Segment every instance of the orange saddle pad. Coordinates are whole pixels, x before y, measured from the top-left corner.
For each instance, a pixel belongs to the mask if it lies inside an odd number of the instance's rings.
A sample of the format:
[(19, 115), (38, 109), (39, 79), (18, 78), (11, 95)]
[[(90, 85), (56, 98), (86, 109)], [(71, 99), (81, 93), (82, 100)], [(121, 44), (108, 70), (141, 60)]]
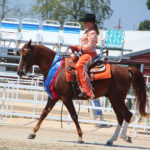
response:
[[(105, 63), (105, 68), (107, 68), (103, 71), (98, 73), (91, 73), (90, 75), (92, 78), (92, 80), (97, 80), (102, 79), (111, 78), (111, 66), (108, 62), (106, 65)], [(72, 79), (72, 77), (71, 72), (70, 74), (67, 70), (67, 63), (68, 65), (67, 60), (68, 62), (69, 58), (65, 58), (65, 66), (66, 78), (67, 82), (71, 81)]]

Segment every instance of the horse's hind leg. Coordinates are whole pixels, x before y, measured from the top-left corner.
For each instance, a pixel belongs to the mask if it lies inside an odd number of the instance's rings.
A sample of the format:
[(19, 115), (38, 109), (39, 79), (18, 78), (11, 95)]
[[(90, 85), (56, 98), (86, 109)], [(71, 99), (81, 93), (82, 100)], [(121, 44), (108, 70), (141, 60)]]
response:
[(71, 117), (75, 124), (77, 129), (78, 135), (79, 136), (78, 143), (83, 143), (82, 137), (83, 133), (82, 135), (82, 130), (81, 129), (78, 121), (78, 117), (76, 113), (76, 111), (73, 104), (72, 100), (68, 99), (70, 100), (64, 98), (63, 101), (64, 104), (68, 110), (71, 116)]
[(120, 91), (116, 90), (118, 91), (113, 91), (112, 93), (108, 93), (110, 94), (109, 99), (116, 114), (118, 122), (119, 123), (114, 134), (110, 140), (108, 140), (107, 144), (112, 145), (114, 140), (116, 140), (119, 134), (121, 126), (122, 126), (124, 119), (125, 121), (125, 125), (124, 123), (123, 129), (121, 133), (121, 138), (125, 140), (126, 141), (131, 143), (131, 138), (127, 136), (126, 137), (127, 127), (129, 126), (127, 126), (131, 119), (132, 115), (132, 113), (130, 112), (125, 104), (125, 98), (127, 93), (124, 89), (124, 91)]
[[(125, 103), (125, 100), (126, 94), (122, 92), (118, 93), (118, 94), (116, 99), (112, 101), (112, 99), (110, 99), (111, 102), (115, 112), (116, 113), (119, 124), (122, 125), (123, 121), (124, 120), (125, 120), (122, 131), (120, 135), (120, 137), (126, 141), (131, 143), (131, 137), (126, 136), (127, 128), (132, 116), (132, 114), (127, 107)], [(125, 119), (121, 120), (121, 123), (120, 123), (118, 118), (120, 117), (118, 116), (121, 116)]]
[(106, 145), (110, 145), (108, 146), (113, 145), (113, 142), (117, 140), (121, 127), (124, 119), (123, 115), (121, 115), (119, 111), (115, 108), (115, 105), (114, 107), (112, 103), (112, 105), (114, 110), (117, 117), (118, 123), (115, 131), (112, 137), (107, 141)]
[(131, 119), (132, 115), (132, 114), (129, 110), (125, 104), (125, 101), (120, 99), (120, 101), (116, 104), (116, 108), (119, 112), (124, 118), (125, 121), (123, 127), (122, 131), (120, 135), (121, 138), (127, 142), (131, 143), (131, 137), (127, 136), (126, 134), (128, 125)]
[(123, 126), (122, 131), (120, 135), (121, 138), (127, 142), (132, 143), (131, 137), (127, 136), (126, 134), (128, 126), (128, 125), (132, 119), (132, 114), (128, 109), (126, 105), (124, 103), (124, 111), (125, 109), (124, 116), (125, 120)]
[(120, 136), (123, 140), (127, 142), (132, 143), (131, 137), (127, 136), (126, 134), (128, 126), (129, 123), (125, 121), (123, 126), (122, 131), (120, 135)]
[(34, 128), (32, 134), (31, 133), (28, 137), (28, 139), (34, 139), (36, 135), (36, 133), (39, 129), (43, 121), (46, 117), (48, 114), (52, 109), (58, 100), (50, 100), (50, 99), (49, 97), (46, 105), (42, 112), (42, 113), (38, 122)]

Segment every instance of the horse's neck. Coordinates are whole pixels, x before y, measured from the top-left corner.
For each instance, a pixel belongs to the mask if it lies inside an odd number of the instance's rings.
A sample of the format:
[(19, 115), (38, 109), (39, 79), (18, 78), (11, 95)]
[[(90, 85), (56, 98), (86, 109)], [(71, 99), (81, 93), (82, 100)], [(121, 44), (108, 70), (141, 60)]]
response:
[(38, 60), (38, 64), (36, 64), (40, 67), (40, 71), (41, 70), (44, 77), (44, 81), (45, 80), (47, 76), (52, 63), (54, 58), (54, 56), (49, 53), (48, 54), (44, 53), (42, 53), (41, 55), (40, 53)]

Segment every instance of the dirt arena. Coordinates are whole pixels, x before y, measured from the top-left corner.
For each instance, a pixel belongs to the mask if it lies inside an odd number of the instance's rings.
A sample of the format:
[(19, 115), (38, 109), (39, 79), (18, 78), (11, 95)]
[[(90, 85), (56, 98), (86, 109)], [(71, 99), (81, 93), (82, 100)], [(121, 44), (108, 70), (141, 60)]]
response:
[[(41, 128), (37, 134), (36, 139), (32, 140), (27, 139), (28, 136), (36, 122), (31, 123), (34, 120), (29, 119), (13, 118), (12, 120), (10, 119), (4, 119), (5, 124), (1, 125), (0, 128), (0, 150), (140, 150), (144, 149), (146, 150), (150, 150), (150, 135), (146, 134), (144, 130), (138, 130), (137, 137), (133, 137), (133, 133), (133, 129), (129, 128), (128, 131), (128, 135), (132, 137), (132, 144), (126, 142), (119, 138), (118, 139), (114, 144), (113, 146), (105, 146), (106, 141), (111, 137), (115, 129), (115, 127), (110, 127), (106, 126), (96, 127), (94, 125), (86, 124), (80, 124), (83, 131), (83, 138), (85, 143), (83, 144), (77, 144), (77, 135), (75, 127), (73, 123), (71, 123), (71, 126), (69, 130), (66, 129), (67, 125), (66, 122), (63, 122), (63, 127), (61, 130), (60, 123), (61, 122), (55, 121), (51, 121), (47, 120), (42, 124)], [(11, 127), (10, 125), (11, 122)]]
[[(132, 144), (126, 142), (119, 138), (114, 144), (113, 146), (105, 146), (105, 144), (109, 138), (111, 138), (112, 134), (114, 133), (115, 127), (109, 126), (103, 126), (97, 127), (93, 124), (86, 124), (80, 123), (83, 132), (83, 136), (84, 144), (77, 144), (77, 138), (78, 138), (74, 123), (71, 123), (69, 131), (67, 128), (67, 123), (63, 121), (63, 128), (61, 128), (60, 121), (45, 120), (42, 125), (38, 133), (37, 134), (36, 139), (32, 140), (27, 139), (28, 136), (37, 122), (37, 120), (30, 119), (24, 118), (18, 118), (13, 116), (12, 118), (4, 118), (3, 123), (0, 127), (0, 150), (140, 150), (144, 149), (146, 150), (150, 150), (150, 133), (149, 135), (143, 130), (138, 129), (137, 137), (134, 137), (134, 132), (133, 128), (128, 128), (127, 134), (132, 137)], [(33, 104), (19, 103), (13, 102), (13, 112), (26, 113), (33, 113)], [(26, 99), (33, 100), (33, 91), (21, 91), (20, 89), (18, 96), (20, 98)], [(103, 112), (104, 118), (107, 121), (116, 121), (116, 115), (112, 112)], [(93, 119), (87, 110), (80, 109), (80, 117), (87, 119)], [(57, 106), (51, 111), (50, 115), (55, 116), (60, 116), (61, 106)], [(41, 114), (42, 110), (45, 107), (38, 104), (36, 106), (36, 114)], [(8, 105), (8, 110), (10, 113), (12, 103), (10, 102), (6, 102), (6, 105)], [(63, 112), (63, 116), (68, 117), (68, 112), (64, 107)], [(39, 101), (42, 95), (39, 91), (38, 96)], [(2, 90), (1, 88), (0, 93), (2, 96)], [(2, 104), (0, 100), (0, 109)], [(10, 98), (12, 95), (10, 91)], [(47, 99), (45, 95), (45, 102)]]

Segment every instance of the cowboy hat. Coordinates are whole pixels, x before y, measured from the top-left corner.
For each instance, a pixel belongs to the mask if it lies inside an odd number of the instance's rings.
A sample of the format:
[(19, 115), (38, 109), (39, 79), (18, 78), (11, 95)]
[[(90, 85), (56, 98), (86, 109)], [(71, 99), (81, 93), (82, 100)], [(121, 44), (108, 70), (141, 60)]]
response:
[(96, 22), (96, 18), (95, 14), (87, 13), (83, 16), (83, 17), (78, 20), (81, 22)]

